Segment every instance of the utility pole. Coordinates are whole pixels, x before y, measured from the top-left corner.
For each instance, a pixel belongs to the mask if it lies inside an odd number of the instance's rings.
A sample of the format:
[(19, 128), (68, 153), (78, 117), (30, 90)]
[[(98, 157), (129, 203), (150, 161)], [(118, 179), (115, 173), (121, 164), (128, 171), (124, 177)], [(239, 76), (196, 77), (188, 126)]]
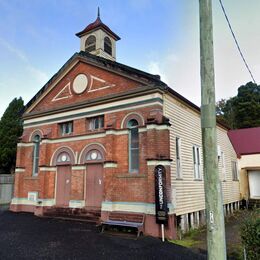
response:
[(201, 121), (202, 133), (204, 173), (204, 183), (205, 193), (206, 211), (207, 233), (207, 238), (208, 260), (226, 260), (226, 252), (225, 231), (223, 210), (222, 191), (218, 171), (217, 143), (216, 130), (215, 96), (214, 69), (213, 38), (212, 11), (212, 0), (199, 0), (200, 20), (200, 49), (201, 71)]

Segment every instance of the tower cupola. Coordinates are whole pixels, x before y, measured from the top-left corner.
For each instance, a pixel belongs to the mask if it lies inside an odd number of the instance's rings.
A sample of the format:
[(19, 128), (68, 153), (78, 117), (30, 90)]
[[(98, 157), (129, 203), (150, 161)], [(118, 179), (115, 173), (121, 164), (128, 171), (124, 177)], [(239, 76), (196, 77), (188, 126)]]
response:
[(116, 41), (121, 39), (120, 38), (120, 37), (113, 32), (110, 28), (101, 21), (100, 16), (100, 11), (98, 7), (98, 12), (97, 19), (92, 23), (88, 25), (85, 29), (80, 32), (75, 34), (80, 38), (80, 49), (81, 51), (85, 51), (95, 55), (115, 61), (116, 59)]

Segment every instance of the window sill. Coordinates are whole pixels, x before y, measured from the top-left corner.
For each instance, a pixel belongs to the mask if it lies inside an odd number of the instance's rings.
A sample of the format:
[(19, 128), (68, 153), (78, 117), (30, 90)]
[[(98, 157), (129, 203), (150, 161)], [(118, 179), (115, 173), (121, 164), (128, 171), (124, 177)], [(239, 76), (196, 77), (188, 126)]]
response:
[(203, 179), (194, 179), (194, 181), (203, 181)]
[(179, 177), (175, 179), (178, 180), (182, 181), (184, 179), (182, 177)]
[(66, 137), (73, 136), (73, 132), (65, 134), (60, 134), (60, 137)]
[(24, 177), (24, 180), (39, 180), (38, 174), (37, 176)]
[(97, 129), (87, 129), (86, 132), (88, 134), (94, 133), (105, 132), (105, 129), (104, 128), (101, 128)]
[(147, 174), (132, 173), (127, 173), (129, 174), (122, 174), (115, 177), (119, 178), (146, 178), (147, 176)]

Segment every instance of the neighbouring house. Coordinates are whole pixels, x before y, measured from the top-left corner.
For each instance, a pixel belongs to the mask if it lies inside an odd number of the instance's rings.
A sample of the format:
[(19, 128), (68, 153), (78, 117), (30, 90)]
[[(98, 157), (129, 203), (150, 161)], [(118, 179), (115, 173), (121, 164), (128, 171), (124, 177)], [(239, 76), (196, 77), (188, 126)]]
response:
[(229, 130), (228, 135), (235, 150), (237, 155), (238, 161), (238, 166), (232, 166), (234, 167), (238, 167), (240, 178), (240, 186), (241, 198), (247, 201), (250, 207), (254, 205), (260, 206), (260, 127), (256, 127), (254, 128), (250, 128), (234, 130)]
[[(65, 64), (33, 98), (27, 105), (23, 118), (24, 131), (18, 146), (14, 196), (10, 210), (32, 212), (38, 215), (64, 214), (70, 216), (87, 217), (93, 220), (108, 220), (110, 212), (118, 212), (126, 215), (132, 213), (144, 215), (144, 234), (161, 237), (161, 227), (156, 223), (155, 210), (155, 166), (162, 165), (166, 172), (165, 188), (167, 193), (168, 223), (165, 229), (167, 238), (175, 238), (178, 226), (184, 230), (204, 223), (205, 206), (204, 197), (203, 166), (201, 142), (200, 109), (161, 81), (159, 76), (147, 73), (116, 62), (116, 41), (120, 39), (110, 28), (103, 23), (98, 15), (97, 19), (76, 35), (80, 38), (80, 52), (73, 55)], [(227, 135), (228, 128), (218, 123), (217, 132), (219, 148), (219, 172), (222, 185), (225, 209), (232, 210), (238, 207), (240, 196), (237, 174), (232, 174), (232, 166), (236, 159), (236, 154)]]

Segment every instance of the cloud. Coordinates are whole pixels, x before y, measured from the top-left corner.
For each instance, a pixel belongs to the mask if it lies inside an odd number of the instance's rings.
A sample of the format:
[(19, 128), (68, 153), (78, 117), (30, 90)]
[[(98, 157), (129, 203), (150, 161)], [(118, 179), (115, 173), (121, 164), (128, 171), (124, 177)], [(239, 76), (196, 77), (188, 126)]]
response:
[(159, 67), (161, 67), (159, 62), (155, 61), (150, 61), (148, 65), (148, 72), (152, 74), (159, 75), (161, 76), (161, 80), (168, 84), (169, 84), (169, 81), (166, 75), (162, 69)]
[(39, 84), (42, 85), (46, 83), (49, 77), (48, 76), (46, 73), (34, 67), (29, 65), (28, 67), (27, 65), (27, 70), (28, 70), (30, 74), (31, 72), (30, 76), (31, 74)]
[(0, 40), (0, 45), (1, 45), (7, 50), (11, 53), (26, 65), (26, 69), (29, 71), (36, 81), (37, 83), (41, 84), (45, 83), (48, 79), (48, 75), (43, 71), (40, 70), (31, 64), (27, 56), (19, 49), (14, 47), (9, 43), (3, 39), (1, 37)]
[(29, 61), (24, 53), (18, 49), (13, 47), (13, 46), (6, 41), (4, 39), (0, 38), (0, 44), (5, 48), (11, 53), (13, 54), (22, 61), (26, 63), (30, 62)]
[(199, 65), (197, 57), (188, 52), (179, 54), (181, 59), (173, 52), (169, 52), (164, 55), (156, 59), (152, 59), (147, 65), (147, 69), (150, 73), (154, 74), (158, 74), (161, 76), (161, 80), (165, 82), (169, 86), (182, 95), (186, 98), (198, 105), (200, 104), (200, 88)]

